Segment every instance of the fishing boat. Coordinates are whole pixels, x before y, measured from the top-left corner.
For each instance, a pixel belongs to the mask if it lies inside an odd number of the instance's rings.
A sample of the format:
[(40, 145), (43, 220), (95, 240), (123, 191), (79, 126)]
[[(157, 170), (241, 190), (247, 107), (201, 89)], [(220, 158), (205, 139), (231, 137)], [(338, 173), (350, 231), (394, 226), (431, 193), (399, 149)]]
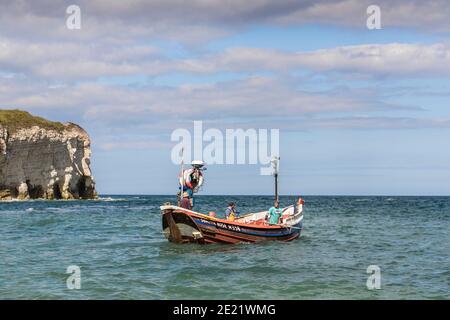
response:
[[(270, 240), (289, 241), (296, 239), (300, 236), (303, 223), (303, 208), (304, 202), (300, 197), (297, 202), (282, 209), (281, 217), (277, 224), (268, 224), (269, 211), (263, 211), (241, 215), (232, 221), (216, 217), (214, 213), (210, 213), (206, 214), (194, 211), (180, 206), (180, 200), (176, 206), (169, 203), (164, 204), (160, 208), (162, 215), (162, 226), (164, 235), (170, 242), (179, 243), (197, 243), (201, 244), (218, 243), (232, 244), (244, 242), (251, 243)], [(278, 201), (278, 161), (274, 165), (275, 187), (275, 201)], [(182, 168), (181, 178), (185, 176)]]
[(232, 221), (218, 218), (169, 204), (160, 207), (162, 214), (162, 224), (164, 235), (169, 241), (177, 243), (198, 243), (202, 244), (213, 243), (227, 243), (232, 244), (242, 242), (256, 242), (266, 240), (273, 240), (290, 241), (299, 237), (302, 229), (303, 213), (303, 203), (283, 208), (283, 213), (280, 224), (274, 225), (269, 225), (266, 219), (268, 211), (246, 214)]

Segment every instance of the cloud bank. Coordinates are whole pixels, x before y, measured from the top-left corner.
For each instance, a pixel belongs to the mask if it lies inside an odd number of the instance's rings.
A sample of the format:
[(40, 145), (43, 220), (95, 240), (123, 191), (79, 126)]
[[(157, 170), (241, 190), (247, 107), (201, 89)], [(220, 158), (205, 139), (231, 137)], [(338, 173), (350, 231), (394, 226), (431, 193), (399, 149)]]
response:
[[(421, 119), (397, 114), (401, 112), (417, 112), (424, 109), (421, 105), (413, 105), (389, 100), (379, 87), (380, 81), (395, 81), (399, 79), (420, 79), (424, 77), (448, 78), (450, 74), (450, 45), (443, 41), (432, 44), (395, 42), (386, 44), (366, 43), (313, 50), (280, 50), (247, 46), (230, 46), (221, 51), (205, 49), (209, 41), (223, 38), (255, 25), (297, 26), (311, 23), (358, 29), (365, 29), (366, 9), (370, 1), (343, 0), (329, 1), (190, 1), (127, 1), (79, 0), (78, 4), (82, 10), (82, 29), (73, 33), (65, 27), (66, 9), (72, 1), (22, 1), (1, 1), (0, 10), (0, 107), (19, 108), (41, 111), (54, 110), (71, 117), (78, 116), (81, 121), (94, 122), (106, 132), (111, 125), (121, 128), (163, 128), (178, 118), (214, 120), (219, 118), (229, 123), (238, 118), (244, 122), (263, 125), (270, 119), (276, 119), (283, 125), (293, 117), (305, 117), (302, 128), (350, 128), (412, 128), (447, 127), (448, 121), (433, 118)], [(411, 28), (431, 33), (445, 33), (450, 31), (449, 8), (445, 1), (377, 1), (382, 10), (383, 26)], [(160, 41), (174, 43), (183, 48), (185, 54), (175, 55)], [(174, 81), (168, 85), (157, 85), (162, 76)], [(176, 78), (184, 76), (187, 80), (177, 83)], [(222, 74), (230, 75), (230, 79), (220, 80)]]

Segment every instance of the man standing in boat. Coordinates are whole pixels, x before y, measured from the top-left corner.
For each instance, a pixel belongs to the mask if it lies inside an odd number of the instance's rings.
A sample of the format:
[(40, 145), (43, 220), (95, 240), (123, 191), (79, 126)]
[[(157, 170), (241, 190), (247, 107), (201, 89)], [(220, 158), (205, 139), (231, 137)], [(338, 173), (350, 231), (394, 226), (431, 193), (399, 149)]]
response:
[(179, 186), (180, 206), (185, 197), (185, 193), (187, 193), (187, 198), (190, 202), (190, 209), (194, 208), (194, 193), (197, 193), (203, 184), (203, 177), (202, 170), (206, 170), (204, 162), (198, 160), (194, 160), (191, 164), (191, 168), (184, 170), (182, 161), (181, 168), (181, 173), (179, 179)]
[(279, 221), (282, 215), (282, 210), (283, 209), (279, 208), (279, 202), (277, 199), (274, 204), (274, 206), (269, 209), (269, 219), (268, 223), (271, 225), (275, 225), (279, 224)]
[(226, 218), (227, 220), (234, 221), (238, 214), (238, 212), (236, 209), (236, 205), (234, 202), (230, 202), (225, 212)]

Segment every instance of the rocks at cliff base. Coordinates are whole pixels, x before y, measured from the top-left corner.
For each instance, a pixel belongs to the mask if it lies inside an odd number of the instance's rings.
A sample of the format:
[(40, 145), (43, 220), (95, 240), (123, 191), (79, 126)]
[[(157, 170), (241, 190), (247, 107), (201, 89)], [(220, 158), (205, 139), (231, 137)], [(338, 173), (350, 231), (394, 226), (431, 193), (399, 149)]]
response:
[(91, 199), (96, 197), (95, 184), (90, 168), (90, 159), (91, 153), (89, 136), (82, 128), (72, 123), (64, 124), (56, 122), (51, 122), (41, 118), (33, 116), (26, 112), (17, 110), (0, 110), (0, 200), (6, 200), (17, 199), (21, 200), (32, 199)]

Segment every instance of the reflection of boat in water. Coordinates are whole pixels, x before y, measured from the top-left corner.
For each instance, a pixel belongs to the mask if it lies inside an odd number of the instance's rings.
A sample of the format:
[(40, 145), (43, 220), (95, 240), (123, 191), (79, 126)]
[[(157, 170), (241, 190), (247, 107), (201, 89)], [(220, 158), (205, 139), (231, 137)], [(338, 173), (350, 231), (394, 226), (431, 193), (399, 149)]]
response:
[[(160, 207), (162, 215), (162, 228), (167, 239), (172, 242), (179, 243), (225, 243), (256, 242), (266, 240), (290, 241), (299, 237), (302, 229), (303, 213), (303, 207), (304, 201), (300, 198), (297, 203), (281, 209), (277, 207), (270, 210), (277, 210), (277, 215), (273, 215), (278, 222), (270, 224), (268, 222), (269, 211), (263, 211), (255, 213), (249, 213), (232, 220), (216, 218), (215, 215), (206, 215), (192, 210), (189, 202), (182, 202), (179, 197), (177, 206), (167, 203)], [(278, 164), (279, 158), (274, 158), (273, 163), (275, 182), (275, 202), (278, 203)], [(183, 194), (183, 189), (186, 179), (183, 168), (183, 162), (180, 176), (181, 194)], [(194, 173), (202, 168), (203, 162), (192, 162), (193, 167), (190, 172)]]
[(300, 201), (299, 204), (289, 206), (283, 209), (283, 214), (281, 218), (281, 223), (276, 225), (270, 225), (266, 222), (266, 218), (268, 211), (246, 214), (232, 221), (217, 218), (169, 204), (161, 206), (162, 216), (162, 223), (164, 234), (169, 241), (177, 243), (225, 243), (256, 242), (264, 240), (273, 240), (288, 241), (293, 240), (299, 237), (302, 229), (303, 213), (303, 205)]

